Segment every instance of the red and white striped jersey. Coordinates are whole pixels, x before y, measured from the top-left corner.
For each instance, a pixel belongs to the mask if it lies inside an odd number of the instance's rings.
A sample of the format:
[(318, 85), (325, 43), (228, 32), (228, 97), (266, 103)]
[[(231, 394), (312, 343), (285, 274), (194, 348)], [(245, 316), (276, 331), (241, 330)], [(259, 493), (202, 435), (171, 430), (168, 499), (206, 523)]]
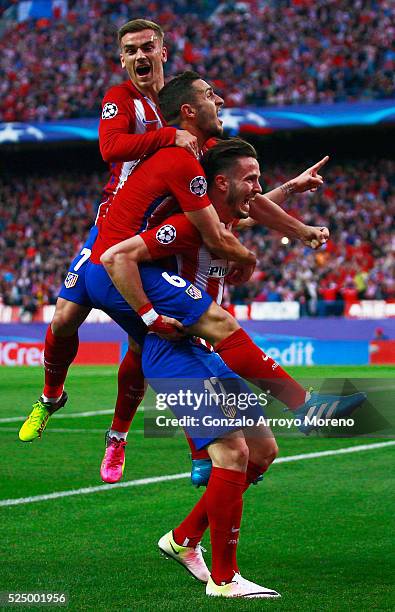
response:
[(186, 212), (197, 211), (212, 205), (207, 195), (207, 184), (202, 167), (196, 158), (183, 148), (172, 146), (162, 148), (140, 163), (134, 170), (122, 187), (114, 194), (111, 205), (108, 209), (107, 213), (100, 223), (98, 235), (92, 249), (91, 259), (92, 263), (99, 263), (101, 254), (115, 244), (142, 232), (152, 226), (152, 220), (159, 211), (166, 212), (169, 205), (173, 208), (175, 200), (179, 210)]
[(96, 221), (98, 224), (105, 217), (114, 195), (123, 185), (130, 174), (143, 157), (153, 153), (163, 147), (174, 145), (176, 129), (172, 127), (163, 127), (164, 121), (159, 110), (151, 100), (140, 93), (130, 81), (126, 81), (118, 85), (111, 87), (107, 92), (102, 103), (102, 114), (99, 126), (99, 144), (103, 159), (110, 163), (110, 177), (104, 189), (103, 194)]
[[(220, 259), (211, 253), (204, 244), (200, 233), (184, 214), (177, 214), (168, 218), (157, 227), (148, 230), (140, 234), (148, 249), (153, 260), (165, 259), (164, 265), (192, 283), (198, 288), (207, 292), (218, 304), (222, 302), (224, 283), (229, 266), (227, 260)], [(233, 222), (227, 224), (227, 230), (232, 228)]]

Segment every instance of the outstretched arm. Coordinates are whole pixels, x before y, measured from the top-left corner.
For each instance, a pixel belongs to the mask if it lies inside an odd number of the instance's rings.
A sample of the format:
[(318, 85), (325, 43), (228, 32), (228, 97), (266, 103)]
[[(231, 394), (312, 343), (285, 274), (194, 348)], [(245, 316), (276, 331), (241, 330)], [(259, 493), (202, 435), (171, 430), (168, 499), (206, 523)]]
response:
[(323, 184), (324, 180), (322, 176), (319, 173), (321, 169), (329, 160), (329, 156), (326, 156), (318, 162), (304, 171), (300, 174), (289, 181), (265, 194), (267, 198), (279, 205), (283, 204), (289, 196), (294, 193), (302, 193), (309, 190), (311, 191), (315, 191)]
[(257, 194), (250, 208), (250, 219), (240, 223), (239, 229), (249, 227), (258, 223), (281, 233), (289, 238), (301, 240), (305, 244), (314, 249), (318, 248), (328, 240), (329, 232), (327, 228), (306, 225), (283, 210), (280, 205), (285, 201), (290, 194), (297, 193), (302, 193), (308, 190), (315, 191), (323, 183), (323, 179), (319, 172), (330, 158), (326, 156), (318, 162), (291, 180), (277, 188), (265, 194)]
[(250, 216), (256, 222), (281, 233), (289, 238), (301, 240), (305, 244), (314, 249), (318, 248), (328, 240), (329, 236), (329, 230), (325, 227), (317, 227), (306, 225), (297, 219), (285, 212), (281, 207), (264, 195), (257, 195), (250, 206)]

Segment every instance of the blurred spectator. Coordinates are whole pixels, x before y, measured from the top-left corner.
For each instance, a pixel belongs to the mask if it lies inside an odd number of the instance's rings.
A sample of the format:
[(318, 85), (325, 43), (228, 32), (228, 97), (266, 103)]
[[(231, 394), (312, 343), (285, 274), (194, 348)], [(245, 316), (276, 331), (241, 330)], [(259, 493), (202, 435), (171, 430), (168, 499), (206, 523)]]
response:
[(108, 87), (126, 78), (120, 66), (116, 38), (116, 29), (129, 19), (143, 17), (159, 22), (166, 30), (166, 44), (169, 49), (168, 76), (186, 69), (195, 69), (215, 84), (218, 93), (225, 95), (228, 106), (333, 102), (390, 98), (395, 96), (395, 11), (393, 0), (269, 0), (265, 2), (225, 2), (218, 4), (210, 0), (202, 0), (192, 3), (182, 0), (134, 0), (131, 13), (129, 4), (118, 0), (69, 0), (67, 17), (50, 22), (43, 20), (15, 23), (1, 32), (0, 47), (1, 94), (0, 121), (44, 121), (50, 119), (99, 116), (101, 98)]
[[(395, 161), (375, 159), (375, 163), (364, 161), (327, 167), (325, 188), (316, 192), (292, 196), (288, 203), (290, 212), (311, 225), (330, 225), (331, 237), (325, 248), (315, 251), (297, 242), (281, 243), (281, 236), (263, 228), (255, 227), (240, 234), (241, 241), (259, 253), (259, 262), (251, 280), (239, 287), (226, 288), (225, 301), (244, 305), (253, 301), (300, 301), (303, 315), (342, 314), (345, 301), (360, 299), (395, 299), (395, 241), (393, 237), (395, 210)], [(66, 173), (58, 176), (11, 178), (0, 181), (0, 299), (4, 304), (23, 306), (27, 314), (42, 304), (53, 304), (69, 264), (85, 238), (94, 218), (95, 204), (99, 199), (98, 185), (104, 184), (104, 176)], [(300, 170), (292, 166), (265, 166), (263, 178), (267, 191), (284, 182)]]
[(376, 327), (375, 334), (373, 340), (381, 341), (384, 340), (388, 340), (389, 338), (389, 336), (385, 334), (383, 329), (379, 327), (377, 329)]

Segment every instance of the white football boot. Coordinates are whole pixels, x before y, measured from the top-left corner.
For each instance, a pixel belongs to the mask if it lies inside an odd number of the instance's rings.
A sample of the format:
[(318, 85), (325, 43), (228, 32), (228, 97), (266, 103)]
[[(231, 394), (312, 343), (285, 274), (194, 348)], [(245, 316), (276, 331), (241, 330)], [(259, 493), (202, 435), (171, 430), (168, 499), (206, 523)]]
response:
[(214, 582), (210, 575), (206, 588), (206, 595), (211, 596), (232, 598), (237, 597), (252, 599), (253, 598), (278, 598), (282, 596), (279, 593), (273, 590), (259, 585), (244, 578), (240, 574), (235, 573), (233, 580), (229, 583), (218, 585)]
[(162, 553), (167, 557), (173, 559), (185, 567), (186, 570), (196, 579), (204, 583), (208, 582), (210, 575), (208, 568), (204, 560), (200, 543), (195, 547), (181, 546), (176, 543), (173, 537), (173, 533), (171, 530), (159, 539), (158, 546)]

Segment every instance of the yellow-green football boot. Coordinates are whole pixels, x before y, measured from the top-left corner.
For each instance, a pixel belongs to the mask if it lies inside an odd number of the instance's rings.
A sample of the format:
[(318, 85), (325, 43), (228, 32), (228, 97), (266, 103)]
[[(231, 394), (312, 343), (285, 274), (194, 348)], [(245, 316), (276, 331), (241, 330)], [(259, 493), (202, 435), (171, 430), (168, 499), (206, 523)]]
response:
[(31, 412), (22, 426), (19, 432), (19, 439), (24, 442), (32, 442), (35, 438), (40, 438), (47, 425), (48, 420), (51, 415), (65, 405), (68, 398), (67, 393), (63, 391), (62, 395), (58, 401), (54, 403), (48, 402), (44, 402), (41, 396), (33, 405)]

